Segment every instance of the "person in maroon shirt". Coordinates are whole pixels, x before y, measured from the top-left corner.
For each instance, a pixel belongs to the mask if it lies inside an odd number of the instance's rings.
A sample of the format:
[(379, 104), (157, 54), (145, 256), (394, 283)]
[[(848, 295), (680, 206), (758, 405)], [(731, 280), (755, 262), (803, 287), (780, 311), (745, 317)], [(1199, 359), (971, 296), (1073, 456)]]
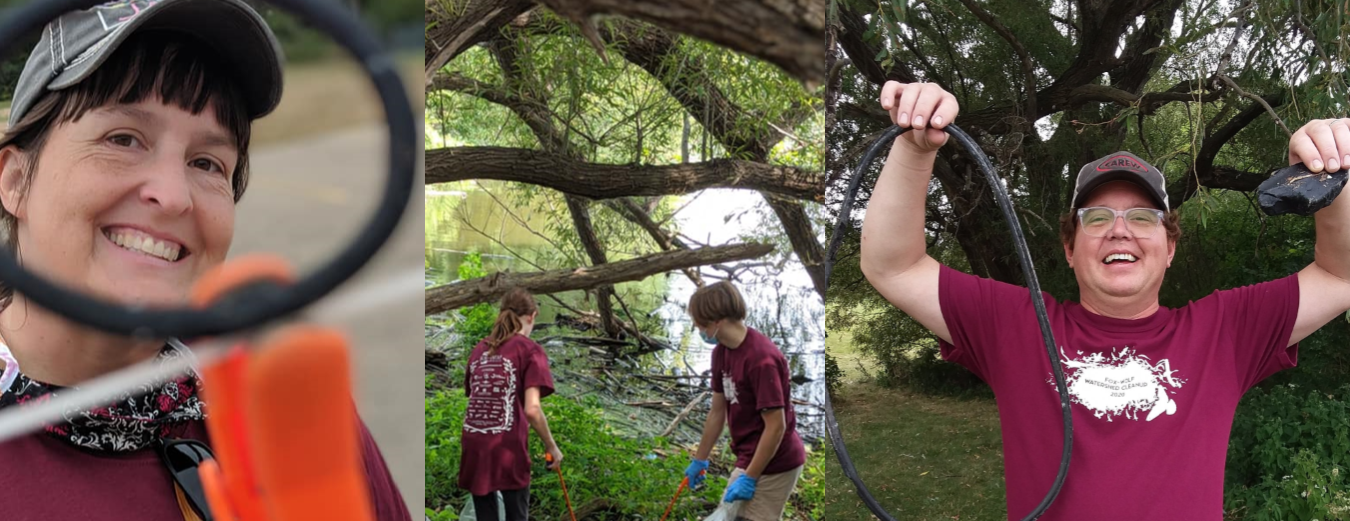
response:
[[(241, 0), (161, 0), (111, 3), (65, 14), (45, 27), (15, 86), (7, 128), (0, 138), (0, 225), (5, 243), (25, 267), (77, 291), (120, 304), (150, 307), (183, 306), (196, 279), (225, 260), (233, 237), (235, 206), (246, 186), (251, 121), (271, 112), (281, 98), (281, 49), (261, 16)], [(4, 520), (195, 520), (207, 509), (193, 485), (176, 483), (160, 453), (191, 439), (210, 450), (198, 375), (194, 373), (123, 395), (107, 406), (66, 412), (66, 421), (0, 445), (0, 494)], [(192, 356), (178, 339), (145, 339), (111, 335), (70, 322), (0, 285), (0, 412), (59, 395), (67, 388), (142, 361)], [(367, 428), (360, 424), (362, 455), (376, 517), (383, 521), (412, 519)], [(178, 467), (192, 477), (193, 466)]]
[[(1240, 395), (1261, 380), (1297, 362), (1297, 342), (1350, 308), (1350, 197), (1342, 197), (1315, 214), (1316, 240), (1314, 262), (1296, 274), (1273, 281), (1218, 292), (1175, 310), (1159, 306), (1159, 291), (1181, 232), (1177, 213), (1169, 206), (1163, 173), (1131, 153), (1116, 152), (1084, 166), (1076, 179), (1070, 212), (1061, 217), (1063, 251), (1078, 280), (1081, 302), (1058, 302), (1047, 296), (1046, 305), (1068, 384), (1074, 428), (1072, 463), (1064, 486), (1042, 520), (1222, 520), (1223, 473), (1231, 424)], [(896, 138), (871, 198), (862, 230), (861, 268), (879, 293), (939, 337), (942, 357), (967, 367), (990, 384), (997, 398), (1003, 435), (1009, 519), (1020, 519), (1035, 507), (1055, 479), (1063, 440), (1057, 435), (1046, 436), (1046, 426), (1060, 425), (1060, 402), (1027, 289), (958, 272), (940, 264), (925, 253), (924, 207), (937, 150), (948, 139), (944, 129), (959, 113), (955, 98), (934, 84), (884, 84), (880, 102), (898, 126), (915, 129)], [(1304, 162), (1312, 171), (1337, 170), (1350, 163), (1350, 119), (1310, 121), (1289, 139), (1289, 164)]]
[(548, 359), (540, 345), (529, 339), (539, 309), (532, 295), (523, 289), (515, 288), (502, 297), (498, 316), (488, 337), (477, 344), (470, 353), (465, 378), (465, 390), (468, 402), (461, 439), (462, 453), (458, 485), (471, 493), (475, 512), (479, 521), (498, 521), (496, 493), (500, 491), (507, 521), (528, 521), (531, 458), (528, 452), (528, 427), (533, 427), (553, 460), (547, 467), (552, 470), (562, 463), (563, 456), (552, 435), (540, 401), (555, 392)]
[(744, 325), (746, 306), (740, 293), (731, 283), (723, 281), (697, 289), (689, 301), (689, 312), (704, 341), (716, 344), (712, 357), (711, 385), (713, 393), (712, 406), (705, 423), (700, 445), (685, 473), (693, 487), (701, 485), (708, 465), (708, 458), (725, 424), (730, 428), (732, 450), (737, 457), (723, 500), (727, 502), (744, 501), (736, 517), (752, 521), (777, 521), (782, 518), (786, 504), (804, 467), (806, 450), (796, 430), (795, 413), (791, 405), (790, 377), (786, 357), (772, 341), (761, 333)]

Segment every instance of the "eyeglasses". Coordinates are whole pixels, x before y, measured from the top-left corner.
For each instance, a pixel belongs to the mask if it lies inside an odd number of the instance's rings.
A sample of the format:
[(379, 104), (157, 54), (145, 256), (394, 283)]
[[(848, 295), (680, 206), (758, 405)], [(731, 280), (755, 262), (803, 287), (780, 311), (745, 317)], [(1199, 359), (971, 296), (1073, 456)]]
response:
[(1134, 237), (1141, 238), (1150, 238), (1155, 234), (1164, 216), (1164, 211), (1150, 208), (1133, 208), (1125, 210), (1118, 210), (1106, 207), (1089, 207), (1078, 209), (1077, 213), (1080, 224), (1085, 233), (1093, 237), (1103, 237), (1113, 228), (1117, 218), (1123, 217), (1127, 228)]
[(208, 446), (196, 440), (184, 439), (170, 439), (160, 438), (157, 448), (160, 458), (172, 476), (174, 481), (182, 492), (190, 506), (203, 521), (212, 521), (211, 511), (206, 500), (204, 488), (199, 473), (198, 468), (201, 463), (213, 457)]

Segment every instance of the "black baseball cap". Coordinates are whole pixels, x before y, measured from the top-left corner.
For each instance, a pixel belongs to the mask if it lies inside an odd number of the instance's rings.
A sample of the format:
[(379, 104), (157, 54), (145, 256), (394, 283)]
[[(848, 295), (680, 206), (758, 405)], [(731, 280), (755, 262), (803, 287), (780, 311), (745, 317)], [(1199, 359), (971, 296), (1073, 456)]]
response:
[(140, 0), (111, 2), (87, 9), (67, 12), (46, 25), (16, 84), (9, 119), (11, 128), (47, 92), (68, 88), (89, 77), (133, 32), (150, 29), (177, 32), (194, 37), (215, 50), (233, 70), (247, 105), (246, 110), (252, 120), (261, 117), (274, 110), (281, 98), (283, 54), (277, 39), (261, 16), (242, 0)]
[(1166, 189), (1166, 181), (1164, 175), (1149, 163), (1128, 152), (1121, 151), (1110, 154), (1084, 166), (1079, 172), (1072, 201), (1072, 207), (1076, 209), (1082, 206), (1091, 192), (1104, 183), (1120, 180), (1132, 182), (1144, 188), (1144, 190), (1163, 211), (1170, 211)]

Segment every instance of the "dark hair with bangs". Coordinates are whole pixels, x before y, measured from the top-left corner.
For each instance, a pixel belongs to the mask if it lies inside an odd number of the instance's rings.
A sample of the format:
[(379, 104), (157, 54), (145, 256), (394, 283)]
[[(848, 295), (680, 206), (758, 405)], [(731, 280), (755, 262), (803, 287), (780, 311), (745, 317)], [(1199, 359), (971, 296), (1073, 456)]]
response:
[[(26, 193), (37, 170), (38, 159), (53, 129), (65, 123), (76, 122), (90, 111), (116, 104), (134, 104), (155, 98), (196, 115), (211, 107), (216, 120), (234, 139), (239, 158), (230, 181), (236, 203), (242, 197), (248, 182), (248, 149), (252, 121), (242, 91), (231, 78), (233, 71), (211, 48), (187, 34), (164, 31), (143, 31), (132, 35), (87, 78), (68, 88), (44, 94), (0, 139), (0, 147), (14, 146), (23, 151), (22, 174), (19, 185), (21, 197)], [(17, 253), (17, 218), (0, 206), (0, 231), (4, 244)], [(0, 310), (8, 304), (12, 296), (12, 288), (0, 284)]]

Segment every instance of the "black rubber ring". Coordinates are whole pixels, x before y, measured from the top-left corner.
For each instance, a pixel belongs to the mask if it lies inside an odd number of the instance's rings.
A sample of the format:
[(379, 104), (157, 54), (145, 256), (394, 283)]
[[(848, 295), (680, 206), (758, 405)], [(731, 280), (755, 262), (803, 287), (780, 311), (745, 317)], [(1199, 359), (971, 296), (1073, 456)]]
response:
[[(376, 212), (357, 237), (337, 257), (291, 287), (249, 291), (245, 298), (222, 299), (218, 304), (205, 309), (182, 308), (152, 310), (109, 303), (60, 286), (19, 267), (13, 251), (0, 245), (0, 279), (30, 300), (69, 319), (107, 332), (147, 338), (190, 337), (215, 335), (252, 328), (285, 317), (322, 298), (361, 269), (390, 237), (412, 196), (417, 158), (417, 132), (411, 106), (394, 61), (357, 17), (330, 0), (268, 0), (331, 37), (354, 57), (369, 77), (380, 98), (385, 113), (389, 139), (388, 181)], [(26, 34), (35, 32), (64, 13), (105, 3), (107, 0), (36, 0), (18, 8), (11, 8), (0, 15), (0, 45), (8, 46)]]
[[(1059, 493), (1066, 478), (1071, 460), (1073, 430), (1071, 406), (1064, 375), (1036, 273), (1020, 224), (1006, 190), (993, 165), (975, 140), (953, 123), (943, 128), (976, 162), (993, 191), (994, 198), (1005, 218), (1019, 258), (1036, 313), (1060, 400), (1063, 434), (1063, 443), (1060, 464), (1054, 481), (1040, 503), (1023, 520), (1035, 521), (1047, 510)], [(827, 282), (832, 273), (838, 249), (850, 219), (855, 197), (866, 169), (874, 160), (879, 151), (909, 129), (892, 126), (870, 145), (860, 160), (845, 192), (827, 250), (825, 265)], [(875, 516), (885, 521), (895, 520), (871, 494), (854, 466), (842, 438), (827, 391), (825, 403), (827, 432), (845, 475), (853, 482), (858, 496)]]

